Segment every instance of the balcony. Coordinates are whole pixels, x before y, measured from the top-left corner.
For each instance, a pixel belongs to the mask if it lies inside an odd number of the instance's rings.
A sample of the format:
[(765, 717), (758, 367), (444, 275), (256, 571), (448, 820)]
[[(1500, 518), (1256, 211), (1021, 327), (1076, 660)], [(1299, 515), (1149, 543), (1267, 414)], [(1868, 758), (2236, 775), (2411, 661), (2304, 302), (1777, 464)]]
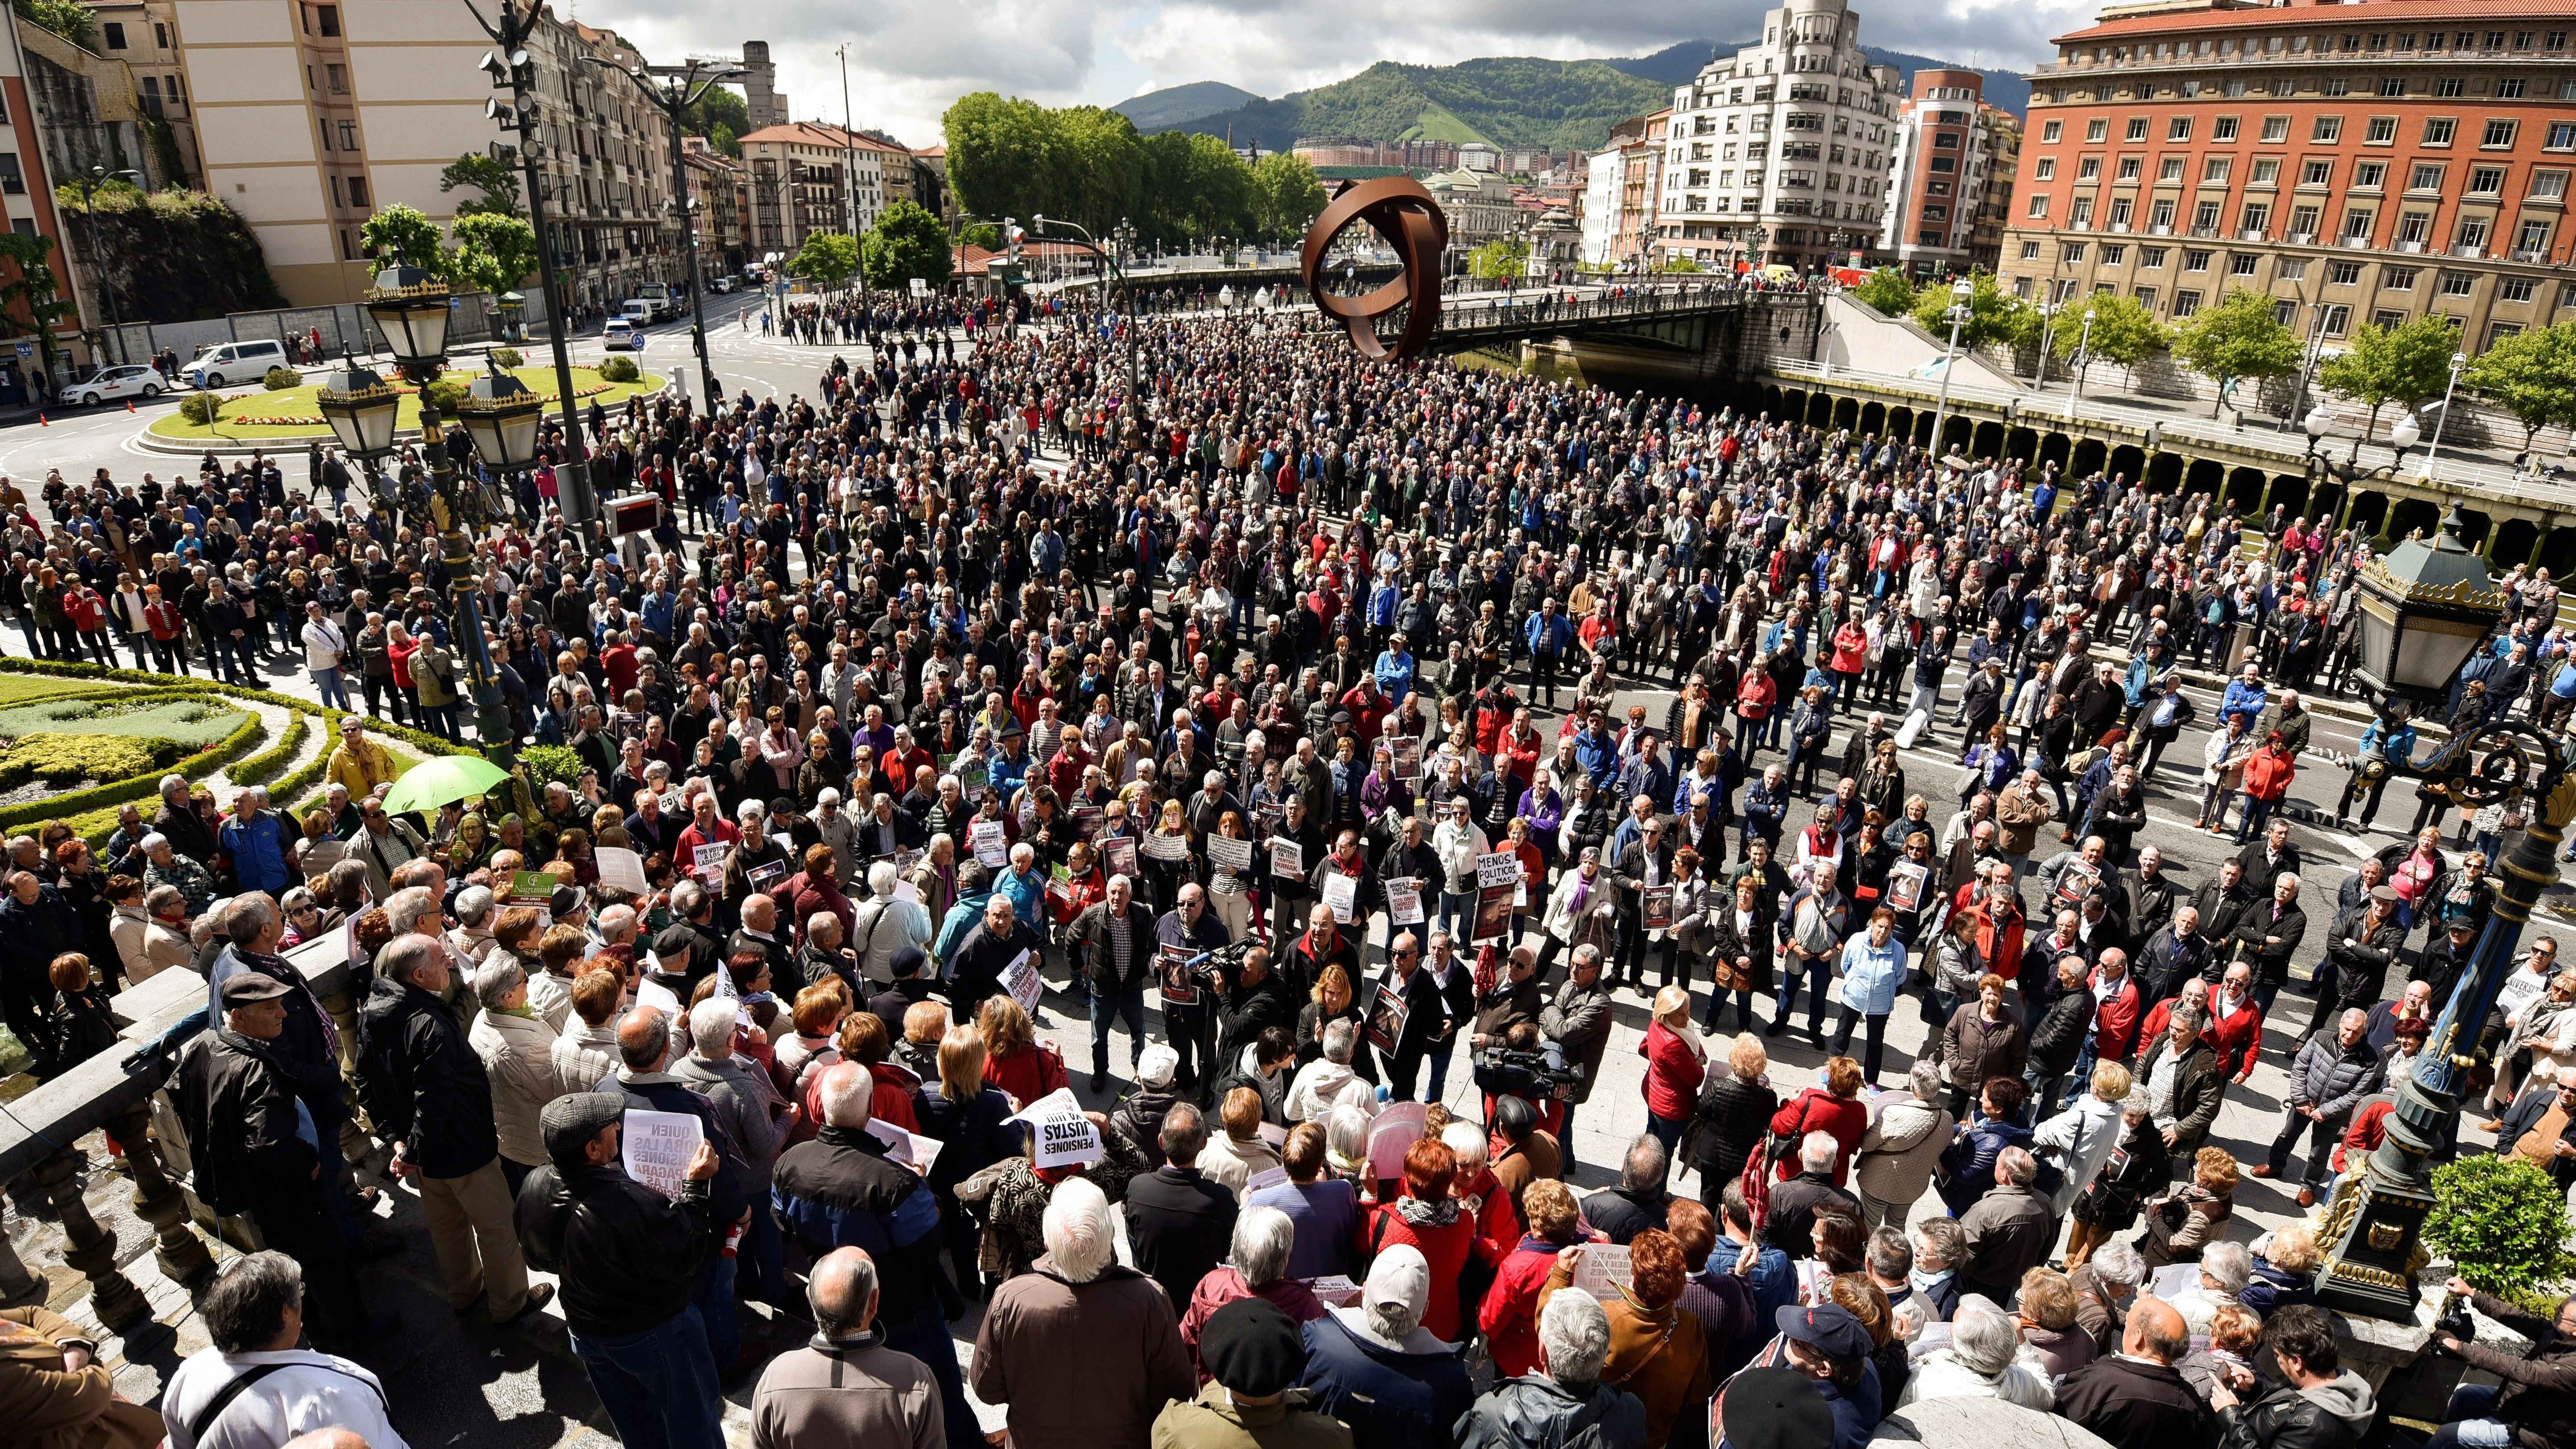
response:
[(2220, 238), (2220, 230), (2215, 226), (2193, 226), (2189, 234), (2193, 239), (2212, 240)]
[(2515, 249), (2511, 254), (2511, 258), (2514, 262), (2528, 264), (2540, 264), (2548, 261), (2548, 253), (2546, 248)]
[(2397, 252), (2407, 254), (2422, 254), (2426, 249), (2426, 244), (2422, 239), (2411, 238), (2397, 240), (2393, 246)]
[(2241, 228), (2235, 235), (2236, 240), (2248, 242), (2260, 242), (2268, 240), (2268, 233), (2265, 228), (2257, 226)]
[(2460, 244), (2452, 247), (2449, 252), (2450, 256), (2461, 259), (2480, 260), (2485, 259), (2486, 255), (2482, 244)]
[(2149, 236), (2168, 237), (2174, 235), (2174, 229), (2171, 225), (2163, 224), (2152, 224), (2147, 228)]
[(2348, 235), (2340, 239), (2340, 245), (2347, 249), (2366, 250), (2373, 249), (2372, 239), (2367, 233)]
[(2288, 233), (2284, 239), (2287, 243), (2294, 245), (2308, 246), (2316, 244), (2317, 238), (2317, 233), (2310, 231)]

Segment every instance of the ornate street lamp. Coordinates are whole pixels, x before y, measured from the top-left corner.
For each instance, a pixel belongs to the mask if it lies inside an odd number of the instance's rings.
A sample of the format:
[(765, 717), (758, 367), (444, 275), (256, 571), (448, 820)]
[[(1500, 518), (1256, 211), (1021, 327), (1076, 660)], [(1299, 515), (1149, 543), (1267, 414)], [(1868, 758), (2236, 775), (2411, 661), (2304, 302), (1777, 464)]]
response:
[(348, 455), (360, 461), (372, 480), (377, 462), (392, 452), (401, 394), (366, 365), (346, 359), (341, 367), (322, 378), (317, 396), (317, 404)]
[(2461, 512), (2455, 502), (2433, 540), (2409, 539), (2359, 572), (2360, 657), (2352, 672), (2368, 689), (2429, 701), (2443, 699), (2462, 664), (2502, 614), (2505, 596), (2493, 583), (2483, 560), (2461, 540)]
[(513, 473), (531, 467), (537, 453), (537, 437), (544, 409), (544, 400), (513, 375), (504, 372), (487, 353), (488, 373), (471, 384), (466, 398), (456, 408), (460, 421), (475, 445), (476, 454), (497, 474)]
[(436, 379), (444, 363), (452, 293), (447, 282), (420, 268), (399, 264), (378, 271), (374, 286), (364, 296), (363, 305), (380, 330), (400, 370), (416, 384)]

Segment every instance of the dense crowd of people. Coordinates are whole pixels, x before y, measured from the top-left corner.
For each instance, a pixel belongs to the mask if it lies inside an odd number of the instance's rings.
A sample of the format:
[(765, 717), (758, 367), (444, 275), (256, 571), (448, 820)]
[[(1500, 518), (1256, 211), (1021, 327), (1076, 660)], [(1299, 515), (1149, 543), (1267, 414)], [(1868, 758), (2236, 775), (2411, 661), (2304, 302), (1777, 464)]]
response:
[[(306, 670), (327, 699), (519, 756), (505, 787), (419, 814), (385, 808), (403, 760), (350, 715), (315, 800), (282, 817), (257, 788), (220, 802), (176, 775), (96, 850), (61, 824), (10, 842), (0, 1005), (43, 1074), (112, 1044), (102, 993), (178, 968), (207, 979), (206, 1011), (179, 1028), (165, 1149), (260, 1240), (200, 1305), (212, 1340), (163, 1394), (171, 1445), (254, 1445), (325, 1427), (399, 1444), (361, 1355), (402, 1327), (367, 1301), (356, 1265), (403, 1245), (375, 1213), (378, 1172), (415, 1190), (451, 1306), (503, 1326), (555, 1301), (606, 1415), (629, 1446), (718, 1444), (725, 1385), (749, 1382), (755, 1444), (983, 1443), (950, 1329), (980, 1307), (970, 1385), (1019, 1445), (1857, 1445), (1909, 1404), (1967, 1398), (2005, 1435), (2050, 1411), (2117, 1445), (2344, 1446), (2385, 1434), (2314, 1298), (2320, 1244), (2307, 1226), (2231, 1234), (2238, 1175), (2296, 1175), (2307, 1206), (2360, 1165), (2491, 909), (2505, 816), (2445, 821), (2431, 790), (2412, 833), (2342, 880), (2303, 860), (2280, 802), (2314, 752), (2302, 688), (2332, 687), (2349, 660), (2363, 539), (2287, 517), (2249, 525), (2201, 499), (2001, 460), (1942, 467), (1915, 448), (1701, 405), (1419, 362), (1364, 369), (1335, 335), (1280, 316), (967, 318), (883, 298), (807, 319), (844, 340), (811, 397), (594, 409), (581, 445), (603, 495), (659, 497), (654, 528), (604, 540), (561, 518), (552, 466), (501, 480), (467, 580), (324, 456), (294, 496), (274, 463), (141, 480), (0, 491), (30, 652), (237, 678)], [(2568, 1181), (2576, 987), (2537, 938), (2494, 1023), (2500, 1148)], [(2447, 1443), (2570, 1446), (2571, 1330), (2480, 1295), (2532, 1349), (2450, 1346), (2506, 1386), (2463, 1394)], [(2576, 685), (2547, 576), (2532, 575), (2452, 713), (2563, 721)], [(1643, 1014), (1644, 1125), (1591, 1193), (1569, 1188), (1618, 1013)], [(68, 1425), (121, 1414), (68, 1323), (13, 1317)], [(2150, 793), (2190, 797), (2240, 848), (2189, 892), (2143, 835)], [(2280, 1134), (2250, 1166), (2209, 1137), (2266, 1052), (2289, 1079)], [(2328, 942), (2304, 1025), (2264, 1037), (2314, 916)], [(1087, 1063), (1035, 1034), (1049, 1008), (1089, 1022)], [(2233, 674), (2210, 720), (2180, 689), (2186, 663)], [(1911, 997), (1929, 1043), (1891, 1063), (1887, 1024)], [(1825, 1059), (1805, 1087), (1771, 1057), (1793, 1045)], [(2363, 754), (2418, 747), (2392, 711)], [(1907, 752), (1959, 761), (1909, 784)]]

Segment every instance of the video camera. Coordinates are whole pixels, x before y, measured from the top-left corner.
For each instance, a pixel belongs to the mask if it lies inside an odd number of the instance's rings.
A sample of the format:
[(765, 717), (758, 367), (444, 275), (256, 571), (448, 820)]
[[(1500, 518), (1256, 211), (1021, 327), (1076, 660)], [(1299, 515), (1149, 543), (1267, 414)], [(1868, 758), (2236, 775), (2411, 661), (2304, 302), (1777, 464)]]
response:
[(1583, 1077), (1581, 1065), (1552, 1062), (1546, 1053), (1495, 1046), (1476, 1053), (1472, 1080), (1479, 1089), (1494, 1096), (1518, 1096), (1540, 1105), (1553, 1101), (1571, 1101)]

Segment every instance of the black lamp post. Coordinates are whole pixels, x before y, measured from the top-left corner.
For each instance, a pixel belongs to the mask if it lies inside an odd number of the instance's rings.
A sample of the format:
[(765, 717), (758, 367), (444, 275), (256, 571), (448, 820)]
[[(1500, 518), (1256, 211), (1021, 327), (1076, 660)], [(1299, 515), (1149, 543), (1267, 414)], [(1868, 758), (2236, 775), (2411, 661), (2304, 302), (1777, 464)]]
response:
[[(385, 338), (399, 370), (415, 386), (427, 476), (410, 467), (393, 487), (370, 461), (369, 480), (378, 497), (416, 531), (436, 534), (455, 609), (454, 630), (476, 708), (477, 727), (485, 752), (506, 762), (514, 752), (514, 741), (475, 601), (481, 587), (468, 530), (479, 534), (490, 515), (482, 489), (456, 474), (431, 386), (444, 372), (449, 296), (448, 284), (420, 268), (399, 264), (381, 269), (362, 303)], [(469, 435), (481, 446), (477, 423), (490, 429), (492, 448), (482, 458), (493, 469), (525, 465), (533, 458), (535, 426), (544, 404), (514, 379), (498, 373), (476, 382), (478, 398), (459, 409)], [(353, 451), (370, 444), (370, 428), (381, 426), (389, 436), (390, 416), (378, 425), (380, 402), (361, 387), (341, 390), (337, 410), (326, 400), (323, 412)], [(507, 449), (524, 445), (527, 457), (514, 459)], [(349, 370), (338, 377), (358, 381)]]
[[(2346, 1174), (2329, 1204), (2318, 1301), (2342, 1312), (2398, 1321), (2413, 1320), (2420, 1302), (2413, 1278), (2427, 1259), (2418, 1239), (2433, 1202), (2429, 1163), (2453, 1139), (2485, 1025), (2505, 981), (2529, 911), (2558, 877), (2557, 848), (2576, 807), (2576, 739), (2546, 736), (2518, 721), (2463, 731), (2421, 765), (2391, 758), (2390, 774), (2444, 782), (2453, 802), (2466, 812), (2518, 792), (2532, 805), (2530, 826), (2499, 869), (2500, 891), (2469, 967), (2431, 1031), (2426, 1048), (2397, 1092), (2385, 1139), (2360, 1171)], [(2460, 539), (2456, 504), (2433, 542), (2412, 540), (2366, 566), (2360, 577), (2362, 657), (2353, 672), (2374, 690), (2422, 699), (2440, 698), (2462, 661), (2502, 615), (2503, 599), (2483, 563)]]

